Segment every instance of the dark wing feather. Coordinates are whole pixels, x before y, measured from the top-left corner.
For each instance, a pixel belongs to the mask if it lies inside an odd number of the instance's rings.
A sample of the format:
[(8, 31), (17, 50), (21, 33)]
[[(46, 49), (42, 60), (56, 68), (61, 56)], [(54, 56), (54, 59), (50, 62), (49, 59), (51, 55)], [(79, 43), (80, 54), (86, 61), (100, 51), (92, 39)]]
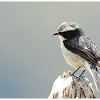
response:
[(96, 65), (97, 65), (99, 60), (100, 60), (100, 54), (96, 46), (92, 41), (90, 38), (85, 35), (81, 35), (83, 36), (72, 38), (74, 39), (68, 40), (63, 41), (66, 48), (72, 52), (79, 55), (83, 58)]

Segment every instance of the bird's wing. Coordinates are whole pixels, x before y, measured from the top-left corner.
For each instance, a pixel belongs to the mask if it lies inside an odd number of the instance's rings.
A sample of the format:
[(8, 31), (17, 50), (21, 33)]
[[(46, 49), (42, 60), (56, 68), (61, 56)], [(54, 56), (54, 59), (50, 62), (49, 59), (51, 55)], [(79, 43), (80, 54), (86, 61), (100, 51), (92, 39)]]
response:
[(98, 61), (100, 60), (100, 54), (96, 46), (92, 41), (91, 39), (84, 35), (84, 36), (74, 38), (73, 40), (65, 40), (64, 43), (65, 47), (72, 52), (79, 55), (83, 58), (89, 61), (90, 62), (91, 62), (96, 65), (98, 65)]

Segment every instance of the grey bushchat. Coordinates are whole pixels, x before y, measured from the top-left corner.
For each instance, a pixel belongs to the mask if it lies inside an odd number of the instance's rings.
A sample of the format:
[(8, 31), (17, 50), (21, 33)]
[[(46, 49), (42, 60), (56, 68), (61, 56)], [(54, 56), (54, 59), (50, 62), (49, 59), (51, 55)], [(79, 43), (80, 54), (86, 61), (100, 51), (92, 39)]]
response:
[[(99, 51), (96, 46), (90, 38), (89, 38), (78, 24), (74, 22), (65, 22), (61, 24), (58, 28), (57, 32), (52, 35), (58, 35), (60, 39), (61, 43), (61, 47), (63, 55), (68, 64), (78, 70), (78, 69), (82, 69), (84, 70), (82, 74), (80, 76), (84, 73), (85, 69), (87, 69), (89, 71), (93, 78), (97, 91), (100, 93), (100, 75), (98, 70), (97, 67), (100, 67), (100, 55)], [(72, 74), (74, 75), (74, 74), (76, 71)]]

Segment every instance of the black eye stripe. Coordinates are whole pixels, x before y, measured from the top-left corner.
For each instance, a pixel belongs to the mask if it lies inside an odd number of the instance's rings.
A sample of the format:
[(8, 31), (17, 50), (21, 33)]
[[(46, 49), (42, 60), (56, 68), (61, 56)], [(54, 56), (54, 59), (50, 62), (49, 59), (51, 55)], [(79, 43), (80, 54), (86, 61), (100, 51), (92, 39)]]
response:
[(62, 34), (64, 32), (59, 32), (59, 34)]
[(58, 33), (62, 35), (63, 34), (67, 34), (67, 32), (60, 32)]
[(77, 29), (75, 30), (63, 32), (59, 32), (59, 34), (63, 36), (63, 37), (67, 39), (71, 39), (75, 37), (80, 36), (81, 32), (79, 29)]

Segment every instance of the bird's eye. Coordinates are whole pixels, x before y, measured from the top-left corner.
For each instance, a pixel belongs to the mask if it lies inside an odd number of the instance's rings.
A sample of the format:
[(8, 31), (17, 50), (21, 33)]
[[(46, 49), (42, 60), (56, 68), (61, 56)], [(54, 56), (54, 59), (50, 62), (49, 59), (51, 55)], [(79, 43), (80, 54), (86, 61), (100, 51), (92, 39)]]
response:
[(59, 32), (59, 34), (63, 35), (64, 34), (67, 32)]
[(59, 32), (59, 34), (62, 34), (62, 32)]

